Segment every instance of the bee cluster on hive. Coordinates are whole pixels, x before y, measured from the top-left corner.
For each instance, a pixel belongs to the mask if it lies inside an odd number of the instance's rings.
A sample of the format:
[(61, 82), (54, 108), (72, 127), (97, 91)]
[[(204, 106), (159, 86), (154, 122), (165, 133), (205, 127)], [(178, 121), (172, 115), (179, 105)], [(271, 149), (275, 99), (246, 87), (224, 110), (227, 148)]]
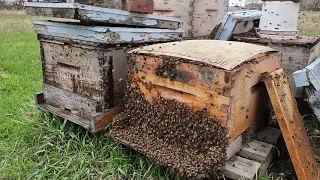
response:
[[(148, 88), (153, 88), (153, 84), (147, 84), (140, 79), (134, 78), (134, 74), (138, 70), (133, 68), (135, 61), (132, 57), (129, 61), (127, 84), (127, 88), (125, 98), (125, 110), (114, 119), (112, 129), (108, 134), (118, 141), (122, 142), (145, 154), (158, 163), (167, 167), (173, 172), (182, 177), (195, 178), (208, 178), (217, 177), (223, 169), (226, 162), (226, 149), (228, 144), (227, 140), (226, 129), (219, 124), (219, 123), (209, 116), (207, 109), (202, 109), (195, 112), (185, 104), (172, 100), (165, 99), (158, 94), (158, 98), (151, 102), (145, 99), (139, 88), (138, 83), (143, 83)], [(164, 62), (163, 66), (157, 68), (157, 76), (164, 76), (171, 80), (175, 75), (171, 77), (172, 72), (167, 71), (175, 64), (168, 62)]]

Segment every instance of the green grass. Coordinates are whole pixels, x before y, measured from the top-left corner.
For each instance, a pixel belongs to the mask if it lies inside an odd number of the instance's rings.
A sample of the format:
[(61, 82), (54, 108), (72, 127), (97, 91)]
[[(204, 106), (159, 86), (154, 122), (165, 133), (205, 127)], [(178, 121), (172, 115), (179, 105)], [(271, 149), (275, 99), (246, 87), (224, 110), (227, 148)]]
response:
[(320, 36), (320, 12), (300, 12), (299, 19), (299, 29), (298, 27), (299, 33), (300, 35), (311, 36)]
[[(176, 178), (163, 168), (156, 165), (142, 155), (117, 144), (105, 136), (107, 130), (96, 134), (92, 134), (78, 126), (46, 113), (39, 112), (34, 105), (34, 93), (42, 91), (42, 75), (39, 48), (39, 44), (36, 37), (36, 33), (33, 30), (31, 20), (40, 17), (33, 17), (22, 15), (15, 15), (0, 12), (0, 178), (23, 179), (172, 179)], [(306, 15), (301, 16), (299, 30), (304, 35), (320, 35), (319, 23), (320, 19), (320, 13), (307, 12)], [(310, 135), (317, 156), (320, 157), (320, 141), (319, 124), (314, 125), (314, 119), (307, 120)]]
[(34, 105), (34, 93), (42, 91), (42, 75), (39, 48), (39, 44), (36, 37), (36, 33), (33, 31), (31, 19), (39, 18), (21, 15), (0, 14), (0, 179), (7, 177), (13, 179), (120, 179), (124, 178), (147, 179), (171, 179), (174, 177), (164, 169), (154, 164), (143, 156), (133, 151), (118, 145), (114, 142), (105, 136), (107, 130), (94, 135), (90, 133), (78, 126), (48, 114), (39, 112)]

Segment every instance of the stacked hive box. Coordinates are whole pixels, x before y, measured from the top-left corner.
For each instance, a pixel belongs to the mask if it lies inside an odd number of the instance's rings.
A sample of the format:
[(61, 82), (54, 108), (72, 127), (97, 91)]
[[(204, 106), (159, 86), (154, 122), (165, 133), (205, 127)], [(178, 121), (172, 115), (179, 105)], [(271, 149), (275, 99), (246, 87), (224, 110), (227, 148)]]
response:
[[(114, 9), (113, 12), (117, 12), (117, 9), (122, 9), (128, 6), (128, 1), (133, 5), (145, 2), (146, 6), (146, 9), (131, 7), (132, 10), (139, 11), (152, 12), (149, 6), (152, 1), (148, 0), (128, 0), (124, 1), (118, 0), (109, 0), (105, 1), (91, 0), (76, 0), (72, 3), (46, 3), (46, 6), (38, 6), (38, 10), (34, 8), (36, 3), (25, 3), (27, 13), (31, 15), (38, 15), (40, 14), (48, 16), (75, 18), (87, 22), (106, 22), (106, 21), (114, 23), (118, 20), (121, 19), (131, 23), (139, 21), (144, 22), (139, 18), (143, 17), (166, 16), (175, 17), (181, 19), (181, 28), (185, 30), (184, 37), (192, 38), (207, 37), (218, 23), (219, 24), (227, 10), (228, 1), (224, 0), (215, 0), (217, 1), (208, 0), (153, 0), (153, 14), (146, 14), (135, 16), (137, 15), (131, 14), (134, 19), (124, 19), (123, 14), (115, 13), (120, 17), (112, 16), (107, 12), (102, 11), (100, 7), (105, 7)], [(99, 7), (83, 9), (83, 7), (90, 7), (86, 5), (94, 5)], [(146, 21), (150, 26), (154, 22)], [(31, 9), (28, 7), (34, 7)]]
[[(36, 101), (39, 107), (54, 113), (86, 128), (93, 132), (103, 129), (112, 118), (116, 114), (123, 110), (123, 99), (126, 86), (127, 59), (126, 52), (128, 48), (141, 46), (147, 44), (178, 40), (182, 38), (183, 30), (177, 29), (180, 26), (177, 20), (170, 20), (170, 18), (153, 16), (151, 17), (140, 17), (141, 21), (153, 22), (159, 20), (166, 23), (159, 25), (155, 24), (149, 25), (154, 28), (142, 28), (124, 27), (133, 24), (118, 21), (116, 24), (123, 27), (95, 26), (86, 26), (79, 22), (65, 22), (39, 21), (34, 21), (35, 30), (36, 30), (40, 44), (43, 72), (44, 92), (37, 95)], [(130, 19), (130, 13), (118, 10), (117, 12)], [(102, 8), (104, 12), (114, 12), (112, 9)], [(90, 5), (89, 8), (96, 8)], [(172, 29), (163, 29), (169, 27)]]

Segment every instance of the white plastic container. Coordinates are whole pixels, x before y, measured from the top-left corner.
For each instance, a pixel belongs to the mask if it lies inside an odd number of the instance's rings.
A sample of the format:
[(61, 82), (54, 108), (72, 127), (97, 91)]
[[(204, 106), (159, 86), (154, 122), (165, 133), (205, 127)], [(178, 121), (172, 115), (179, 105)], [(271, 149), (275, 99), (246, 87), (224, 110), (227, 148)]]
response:
[(262, 14), (259, 26), (258, 35), (263, 38), (280, 39), (292, 39), (297, 37), (298, 30), (297, 30), (299, 10), (299, 4), (291, 1), (267, 1), (263, 3)]

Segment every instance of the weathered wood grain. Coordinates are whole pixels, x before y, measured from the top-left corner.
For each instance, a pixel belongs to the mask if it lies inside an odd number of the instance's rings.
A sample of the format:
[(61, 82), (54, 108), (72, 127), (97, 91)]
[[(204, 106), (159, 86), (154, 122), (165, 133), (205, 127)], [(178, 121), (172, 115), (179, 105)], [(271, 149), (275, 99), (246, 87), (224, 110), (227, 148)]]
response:
[[(269, 103), (268, 104), (269, 99), (263, 83), (259, 83), (260, 81), (261, 74), (265, 72), (271, 72), (275, 70), (280, 67), (280, 55), (276, 53), (271, 55), (266, 55), (265, 57), (261, 57), (257, 58), (257, 63), (242, 69), (236, 71), (232, 77), (233, 86), (231, 92), (232, 101), (230, 104), (231, 107), (229, 125), (230, 126), (229, 135), (230, 141), (232, 141), (237, 137), (246, 131), (248, 127), (253, 126), (255, 132), (259, 126), (264, 125), (263, 121), (270, 110)], [(258, 125), (254, 125), (254, 123), (258, 123)]]
[(70, 39), (77, 41), (86, 41), (103, 44), (105, 46), (109, 45), (109, 46), (113, 45), (114, 46), (124, 44), (133, 44), (137, 43), (141, 44), (155, 42), (164, 42), (177, 40), (181, 40), (183, 29), (172, 30), (168, 29), (146, 28), (122, 27), (100, 26), (85, 26), (78, 23), (66, 23), (47, 21), (33, 21), (34, 26), (36, 31), (38, 35), (51, 36), (63, 38)]
[[(97, 50), (82, 48), (84, 47), (75, 47), (71, 45), (66, 44), (61, 44), (58, 42), (55, 43), (41, 42), (41, 47), (44, 52), (43, 56), (44, 70), (44, 83), (72, 92), (77, 93), (91, 99), (95, 100), (99, 102), (104, 103), (104, 96), (108, 96), (107, 91), (108, 86), (107, 82), (102, 82), (109, 80), (106, 73), (109, 69), (108, 60), (110, 56), (110, 53)], [(109, 105), (105, 105), (106, 107)]]
[(234, 179), (253, 180), (258, 176), (258, 171), (261, 166), (261, 164), (255, 161), (251, 160), (235, 155), (227, 162), (227, 163), (224, 170), (223, 171), (223, 175), (228, 178)]
[(271, 157), (274, 152), (273, 145), (259, 141), (255, 140), (244, 145), (238, 153), (237, 153), (238, 155), (248, 159), (254, 160), (259, 162), (262, 163), (266, 162)]
[(57, 107), (49, 103), (43, 93), (37, 93), (35, 99), (36, 105), (41, 109), (45, 111), (48, 111), (59, 116), (79, 125), (89, 130), (94, 133), (99, 131), (103, 129), (113, 120), (114, 116), (115, 116), (120, 113), (124, 110), (124, 106), (118, 106), (114, 108), (105, 110), (103, 112), (99, 113), (91, 113), (91, 116), (85, 117), (74, 112), (70, 111), (70, 109), (64, 109), (60, 107)]
[(289, 81), (283, 69), (279, 69), (269, 74), (266, 79), (265, 82), (276, 116), (278, 122), (293, 164), (298, 178), (301, 180), (315, 180), (318, 178), (318, 174), (317, 163), (310, 144), (304, 127), (303, 120), (297, 108), (296, 102), (293, 96), (289, 85)]
[(281, 131), (279, 129), (270, 127), (268, 127), (264, 129), (263, 130), (258, 132), (256, 138), (259, 141), (265, 142), (273, 145), (277, 145), (278, 141), (278, 139), (279, 139), (281, 135)]
[(242, 147), (243, 139), (242, 141), (242, 136), (240, 136), (232, 142), (227, 148), (227, 160), (228, 160), (234, 155), (239, 152)]
[(45, 98), (43, 93), (39, 93), (37, 94), (36, 95), (36, 105), (41, 109), (45, 111), (48, 111), (61, 117), (69, 120), (72, 122), (77, 124), (80, 125), (86, 129), (90, 129), (91, 122), (90, 121), (88, 118), (84, 118), (75, 114), (71, 112), (70, 111), (55, 107), (47, 103), (46, 104)]
[(127, 59), (125, 49), (114, 47), (109, 50), (103, 49), (95, 49), (91, 47), (62, 44), (58, 41), (47, 41), (43, 39), (41, 41), (41, 48), (43, 49), (44, 77), (44, 82), (48, 84), (65, 90), (70, 91), (94, 100), (101, 103), (103, 109), (118, 105), (123, 102), (124, 92), (126, 88)]
[(67, 91), (45, 84), (44, 85), (44, 90), (43, 95), (44, 93), (45, 102), (63, 111), (69, 111), (69, 112), (78, 116), (87, 117), (91, 117), (93, 113), (97, 113), (99, 110), (101, 113), (101, 105), (92, 99), (86, 98), (77, 94)]

